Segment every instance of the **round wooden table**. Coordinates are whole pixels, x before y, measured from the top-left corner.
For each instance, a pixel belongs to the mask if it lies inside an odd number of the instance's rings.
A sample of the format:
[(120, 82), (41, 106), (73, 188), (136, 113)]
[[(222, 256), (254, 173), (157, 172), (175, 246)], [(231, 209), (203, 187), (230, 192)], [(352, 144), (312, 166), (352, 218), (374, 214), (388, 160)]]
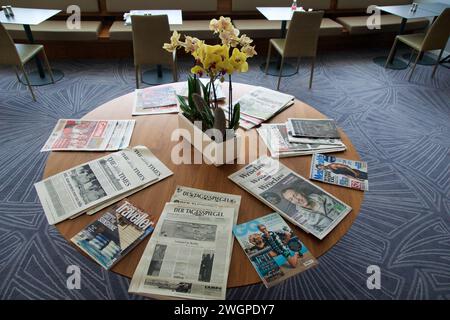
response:
[[(171, 132), (178, 127), (177, 114), (140, 116), (132, 117), (131, 113), (134, 99), (134, 92), (113, 100), (99, 107), (86, 115), (83, 119), (136, 119), (136, 124), (130, 146), (145, 145), (167, 166), (173, 171), (173, 175), (129, 197), (131, 201), (159, 218), (165, 203), (169, 201), (177, 185), (233, 194), (242, 195), (238, 224), (274, 212), (272, 210), (227, 178), (245, 165), (229, 164), (218, 167), (205, 164), (188, 164), (174, 165), (171, 160), (171, 149), (180, 141), (171, 141)], [(352, 207), (353, 209), (334, 230), (321, 241), (292, 225), (290, 226), (310, 250), (314, 256), (319, 257), (336, 244), (346, 233), (359, 213), (364, 194), (360, 191), (312, 181)], [(258, 275), (238, 243), (234, 241), (231, 265), (229, 272), (228, 287), (235, 287), (253, 284), (260, 282)], [(104, 156), (104, 152), (52, 152), (49, 156), (44, 173), (45, 178), (85, 162)], [(275, 123), (285, 122), (289, 117), (310, 118), (326, 118), (325, 116), (297, 99), (293, 105), (269, 121)], [(125, 276), (131, 278), (147, 243), (147, 238), (110, 270)], [(55, 226), (68, 241), (85, 226), (97, 219), (104, 210), (92, 216), (84, 215), (60, 223)], [(283, 164), (305, 177), (309, 177), (311, 155), (280, 159)], [(357, 160), (361, 159), (348, 137), (341, 131), (341, 137), (347, 147), (347, 151), (338, 153), (339, 157)], [(234, 101), (242, 95), (254, 88), (253, 86), (233, 83), (233, 95)], [(247, 138), (258, 134), (255, 129), (245, 131), (238, 129)]]

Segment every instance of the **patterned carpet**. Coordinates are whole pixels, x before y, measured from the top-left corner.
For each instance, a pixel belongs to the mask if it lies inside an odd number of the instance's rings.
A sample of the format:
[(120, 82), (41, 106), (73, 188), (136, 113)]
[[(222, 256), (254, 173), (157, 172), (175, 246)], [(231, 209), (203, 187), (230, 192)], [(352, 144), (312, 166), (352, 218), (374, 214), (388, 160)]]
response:
[[(282, 79), (281, 90), (292, 94), (337, 121), (353, 141), (363, 160), (368, 161), (370, 173), (370, 191), (366, 194), (360, 215), (346, 236), (331, 250), (320, 258), (320, 266), (269, 290), (260, 285), (228, 290), (228, 299), (450, 299), (450, 70), (440, 67), (434, 80), (430, 78), (432, 67), (418, 66), (412, 82), (406, 81), (407, 71), (384, 70), (370, 60), (380, 52), (362, 50), (329, 53), (319, 56), (312, 91), (307, 90), (309, 65), (305, 59), (299, 75)], [(47, 156), (39, 151), (58, 118), (78, 118), (104, 102), (134, 90), (134, 73), (131, 60), (90, 61), (52, 61), (53, 67), (64, 71), (65, 78), (56, 84), (36, 89), (38, 102), (32, 102), (27, 88), (17, 82), (12, 70), (0, 67), (0, 299), (139, 299), (127, 293), (129, 281), (103, 269), (80, 254), (60, 236), (54, 227), (48, 225), (32, 184), (41, 179)], [(250, 72), (235, 77), (236, 81), (275, 88), (276, 78), (265, 75), (257, 68), (263, 57), (253, 62)], [(66, 267), (72, 264), (82, 265), (81, 290), (67, 290), (66, 285)], [(366, 285), (368, 265), (378, 265), (381, 270), (381, 290), (369, 290)], [(186, 61), (180, 64), (183, 79), (189, 65)]]

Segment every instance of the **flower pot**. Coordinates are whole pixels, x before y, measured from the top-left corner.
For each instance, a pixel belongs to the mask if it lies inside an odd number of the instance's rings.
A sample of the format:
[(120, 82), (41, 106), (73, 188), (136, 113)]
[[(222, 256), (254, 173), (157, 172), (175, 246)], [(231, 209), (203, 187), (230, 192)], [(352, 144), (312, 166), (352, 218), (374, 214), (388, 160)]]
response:
[(219, 143), (211, 139), (211, 137), (206, 134), (197, 126), (193, 123), (180, 112), (178, 115), (178, 126), (181, 130), (180, 135), (198, 150), (203, 156), (203, 160), (208, 164), (212, 164), (216, 166), (220, 166), (227, 163), (234, 163), (234, 161), (238, 156), (238, 150), (240, 150), (242, 140), (242, 136), (235, 134), (234, 137)]

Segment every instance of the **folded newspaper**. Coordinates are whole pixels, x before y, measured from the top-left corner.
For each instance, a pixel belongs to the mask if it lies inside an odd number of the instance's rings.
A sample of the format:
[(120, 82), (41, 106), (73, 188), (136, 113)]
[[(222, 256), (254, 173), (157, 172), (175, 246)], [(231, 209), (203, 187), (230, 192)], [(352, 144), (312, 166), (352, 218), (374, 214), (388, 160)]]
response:
[(230, 207), (205, 206), (181, 203), (166, 203), (157, 225), (131, 280), (129, 292), (156, 298), (189, 299), (225, 299), (230, 257), (232, 248), (232, 232), (234, 217), (234, 209)]
[(288, 220), (299, 227), (306, 232), (310, 233), (319, 239), (323, 239), (351, 210), (351, 207), (341, 201), (322, 189), (318, 187), (285, 166), (278, 161), (266, 156), (263, 156), (240, 170), (229, 176), (231, 180), (249, 192), (267, 205), (275, 210)]
[(330, 145), (328, 144), (298, 143), (294, 143), (289, 140), (286, 124), (282, 123), (280, 124), (262, 124), (260, 128), (257, 129), (257, 131), (264, 142), (267, 146), (270, 152), (272, 157), (278, 157), (280, 158), (312, 154), (319, 152), (324, 153), (337, 152), (346, 150), (346, 147), (344, 143)]
[(156, 172), (149, 164), (150, 160), (145, 157), (151, 153), (145, 146), (139, 146), (132, 149), (126, 149), (80, 165), (47, 178), (35, 184), (35, 187), (49, 224), (55, 224), (69, 218), (103, 206), (107, 206), (155, 182), (159, 181)]
[(306, 137), (310, 138), (333, 139), (339, 139), (340, 137), (335, 120), (329, 119), (313, 119), (293, 118), (289, 118), (287, 124), (288, 129), (290, 133), (293, 137)]
[(59, 119), (50, 136), (41, 150), (41, 152), (48, 151), (114, 151), (123, 149), (128, 147), (130, 142), (135, 123), (135, 120), (89, 120), (67, 119)]
[(165, 114), (166, 113), (177, 113), (178, 111), (176, 93), (175, 89), (170, 86), (164, 86), (162, 87), (150, 87), (143, 89), (139, 89), (135, 90), (135, 96), (132, 114), (136, 115)]
[(234, 227), (233, 231), (241, 246), (267, 288), (271, 287), (297, 274), (317, 265), (318, 263), (309, 251), (307, 247), (297, 237), (278, 213), (274, 213), (243, 223)]
[(86, 214), (91, 215), (113, 204), (122, 198), (127, 197), (160, 181), (172, 175), (174, 173), (163, 163), (147, 148), (143, 146), (137, 146), (132, 149), (138, 156), (149, 169), (156, 175), (157, 179), (142, 185), (142, 186), (120, 195), (118, 198), (113, 198), (87, 211), (86, 210)]
[(365, 191), (369, 190), (368, 179), (367, 163), (362, 161), (351, 160), (320, 154), (316, 154), (312, 156), (310, 178), (319, 181), (346, 187)]
[[(248, 130), (259, 125), (294, 104), (294, 96), (286, 94), (276, 91), (261, 87), (259, 87), (254, 90), (246, 94), (235, 102), (240, 104), (240, 126)], [(228, 111), (226, 106), (222, 106), (225, 113)]]

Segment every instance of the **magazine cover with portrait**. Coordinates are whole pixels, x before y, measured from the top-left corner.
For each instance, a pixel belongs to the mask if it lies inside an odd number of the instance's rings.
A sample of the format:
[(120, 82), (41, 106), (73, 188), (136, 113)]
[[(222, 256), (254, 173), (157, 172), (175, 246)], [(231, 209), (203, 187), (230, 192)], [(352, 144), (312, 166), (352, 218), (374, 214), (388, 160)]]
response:
[(269, 157), (264, 156), (229, 176), (230, 179), (251, 193), (291, 222), (321, 240), (353, 209), (332, 195), (291, 170), (278, 161)]
[(327, 183), (365, 191), (369, 190), (368, 179), (368, 167), (366, 162), (361, 161), (357, 161), (339, 158), (332, 156), (320, 154), (316, 154), (312, 155), (310, 178), (316, 180)]
[(267, 288), (271, 287), (297, 274), (317, 265), (317, 261), (312, 255), (307, 248), (297, 237), (278, 213), (273, 213), (236, 226), (232, 229), (241, 246)]

